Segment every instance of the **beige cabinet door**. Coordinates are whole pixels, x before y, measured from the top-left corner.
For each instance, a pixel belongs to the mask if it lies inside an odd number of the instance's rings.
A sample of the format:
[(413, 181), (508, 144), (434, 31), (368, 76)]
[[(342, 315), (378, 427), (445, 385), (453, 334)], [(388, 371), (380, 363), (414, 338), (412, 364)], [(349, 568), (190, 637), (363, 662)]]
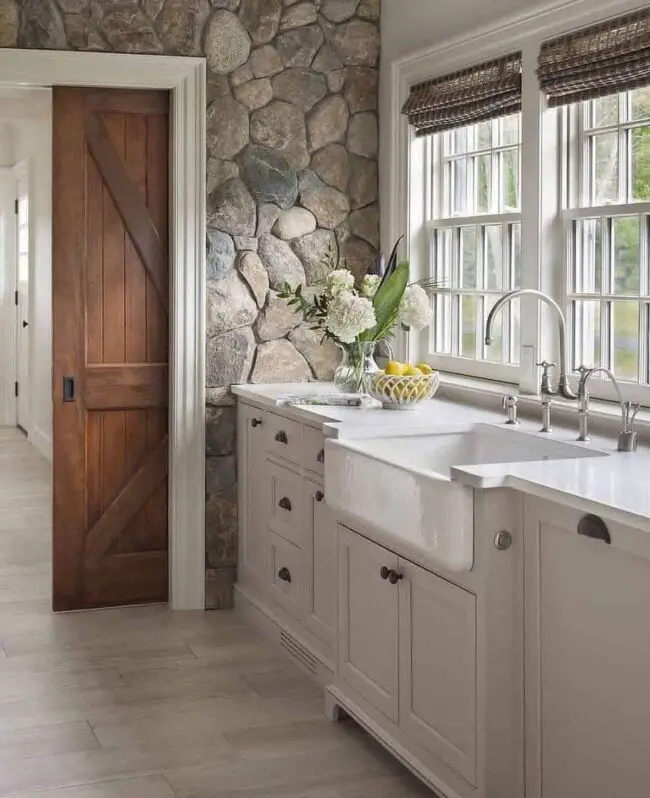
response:
[(476, 784), (477, 694), (476, 598), (473, 594), (407, 561), (399, 560), (399, 572), (402, 576), (399, 586), (400, 725), (406, 734), (472, 784)]
[(532, 798), (569, 798), (650, 795), (650, 770), (648, 740), (650, 725), (650, 624), (650, 540), (646, 532), (606, 521), (611, 543), (578, 534), (578, 527), (585, 513), (532, 498), (526, 501), (525, 535), (527, 776), (526, 795)]
[(304, 490), (304, 503), (306, 523), (304, 552), (305, 562), (305, 593), (303, 622), (305, 627), (319, 642), (324, 653), (333, 658), (336, 646), (337, 612), (337, 531), (335, 519), (326, 504), (323, 488), (317, 483), (305, 479)]
[(266, 506), (267, 492), (263, 489), (266, 460), (264, 423), (265, 413), (257, 408), (240, 402), (238, 406), (238, 496), (239, 518), (239, 568), (261, 588), (267, 581), (267, 510)]
[(397, 572), (399, 559), (392, 553), (344, 527), (338, 526), (339, 577), (339, 645), (338, 650), (339, 676), (392, 721), (398, 720), (398, 607), (399, 583), (392, 584), (388, 579), (382, 577), (382, 569)]

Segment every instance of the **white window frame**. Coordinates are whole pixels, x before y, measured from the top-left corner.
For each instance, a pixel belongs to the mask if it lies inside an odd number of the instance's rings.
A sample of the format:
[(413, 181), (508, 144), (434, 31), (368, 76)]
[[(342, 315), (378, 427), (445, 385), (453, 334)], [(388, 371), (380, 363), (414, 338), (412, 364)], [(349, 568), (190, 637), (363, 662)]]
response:
[[(444, 133), (424, 138), (426, 178), (431, 195), (428, 218), (425, 222), (429, 257), (426, 267), (428, 275), (443, 282), (434, 299), (436, 310), (433, 325), (429, 328), (426, 349), (419, 352), (418, 360), (426, 360), (436, 369), (476, 377), (512, 382), (518, 378), (518, 366), (486, 360), (484, 356), (486, 348), (480, 330), (485, 324), (487, 313), (483, 300), (498, 299), (504, 291), (483, 286), (483, 274), (477, 280), (477, 288), (460, 288), (460, 275), (431, 273), (439, 257), (439, 234), (443, 231), (474, 227), (477, 231), (477, 272), (482, 271), (484, 264), (484, 236), (479, 233), (479, 229), (486, 226), (502, 226), (504, 232), (514, 224), (521, 225), (521, 211), (477, 212), (475, 205), (476, 184), (474, 180), (471, 203), (473, 213), (463, 214), (454, 212), (451, 206), (450, 189), (446, 164), (455, 157), (444, 153)], [(461, 313), (455, 297), (475, 297), (477, 328), (475, 357), (442, 353), (441, 347), (455, 352), (462, 347)], [(495, 145), (482, 151), (469, 151), (469, 157), (488, 153), (492, 158), (491, 209), (498, 207), (502, 187), (498, 163), (499, 155), (503, 150), (514, 149), (513, 145)], [(513, 284), (512, 241), (507, 230), (507, 241), (502, 241), (502, 263), (504, 271), (505, 291)], [(514, 346), (513, 309), (505, 307), (502, 319), (502, 336), (509, 354)], [(451, 258), (451, 273), (460, 265), (458, 255)], [(493, 136), (499, 120), (494, 118), (491, 122)], [(440, 318), (443, 311), (450, 315), (450, 320)], [(447, 306), (446, 297), (451, 297), (452, 301)], [(521, 179), (521, 158), (518, 171)], [(442, 338), (444, 343), (436, 348)]]
[[(384, 92), (382, 98), (382, 111), (387, 127), (381, 141), (380, 165), (382, 170), (382, 249), (387, 250), (402, 233), (406, 233), (413, 279), (428, 277), (428, 238), (425, 222), (431, 218), (431, 187), (428, 177), (426, 146), (423, 139), (416, 139), (401, 111), (412, 85), (518, 50), (522, 52), (522, 184), (521, 207), (522, 241), (521, 287), (541, 290), (551, 295), (566, 309), (567, 300), (564, 261), (565, 241), (560, 215), (562, 166), (558, 144), (558, 112), (546, 109), (536, 74), (538, 49), (544, 40), (637, 9), (639, 0), (568, 0), (539, 7), (499, 21), (492, 26), (398, 59), (385, 66)], [(552, 316), (535, 298), (521, 297), (520, 366), (513, 368), (507, 380), (521, 393), (536, 394), (540, 388), (537, 360), (558, 360), (556, 323)], [(428, 332), (404, 336), (399, 342), (399, 355), (417, 362), (428, 350)], [(496, 373), (479, 362), (473, 376), (486, 379), (499, 379)], [(435, 364), (442, 371), (459, 372), (441, 357)], [(650, 400), (650, 389), (641, 386), (646, 401)], [(603, 396), (609, 396), (608, 387), (603, 383)]]
[[(639, 309), (639, 377), (646, 381), (637, 383), (619, 378), (626, 397), (634, 401), (648, 402), (650, 398), (650, 383), (649, 342), (644, 334), (650, 324), (650, 286), (648, 272), (648, 246), (650, 226), (650, 201), (630, 201), (602, 204), (591, 204), (593, 185), (585, 176), (591, 169), (584, 121), (585, 107), (582, 102), (562, 109), (558, 139), (562, 154), (562, 203), (561, 214), (565, 252), (564, 256), (563, 289), (569, 333), (568, 338), (569, 353), (575, 352), (575, 332), (577, 321), (574, 311), (574, 300), (597, 301), (601, 305), (599, 321), (602, 339), (608, 340), (608, 349), (613, 350), (612, 318), (607, 303), (626, 300), (637, 302)], [(639, 216), (640, 294), (616, 294), (611, 284), (610, 290), (598, 292), (577, 291), (573, 284), (577, 275), (575, 256), (578, 245), (574, 232), (576, 223), (590, 219), (604, 220), (634, 216)], [(626, 102), (619, 96), (619, 118), (617, 124), (598, 128), (598, 132), (607, 133), (615, 132), (619, 138), (618, 172), (619, 198), (623, 195), (624, 174), (621, 166), (626, 160), (628, 176), (631, 165), (620, 131), (635, 127), (637, 123), (620, 122), (621, 103)], [(617, 399), (616, 391), (605, 375), (597, 375), (591, 380), (590, 395), (606, 399)], [(610, 261), (610, 283), (613, 278), (611, 252), (604, 262)], [(603, 247), (610, 246), (607, 234), (603, 240)], [(611, 354), (607, 354), (604, 365), (613, 366), (607, 361)], [(583, 358), (589, 361), (584, 365), (594, 365), (588, 358)]]

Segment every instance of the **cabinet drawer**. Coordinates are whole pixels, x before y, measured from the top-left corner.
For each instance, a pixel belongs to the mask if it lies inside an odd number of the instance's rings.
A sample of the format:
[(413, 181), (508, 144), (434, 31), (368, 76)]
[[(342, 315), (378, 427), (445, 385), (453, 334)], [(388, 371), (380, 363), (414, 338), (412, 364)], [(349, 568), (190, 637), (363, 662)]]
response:
[(299, 547), (303, 545), (304, 511), (304, 499), (302, 478), (287, 469), (267, 461), (268, 499), (267, 518), (269, 527), (276, 533)]
[(304, 427), (303, 434), (303, 467), (313, 472), (322, 475), (324, 474), (325, 441), (325, 437), (320, 430), (309, 427)]
[(267, 439), (267, 451), (278, 457), (285, 459), (294, 463), (300, 464), (302, 449), (302, 424), (268, 412), (265, 420)]
[(301, 552), (296, 546), (270, 531), (269, 538), (269, 578), (272, 598), (289, 613), (299, 620), (301, 616), (301, 599), (303, 590), (302, 581)]

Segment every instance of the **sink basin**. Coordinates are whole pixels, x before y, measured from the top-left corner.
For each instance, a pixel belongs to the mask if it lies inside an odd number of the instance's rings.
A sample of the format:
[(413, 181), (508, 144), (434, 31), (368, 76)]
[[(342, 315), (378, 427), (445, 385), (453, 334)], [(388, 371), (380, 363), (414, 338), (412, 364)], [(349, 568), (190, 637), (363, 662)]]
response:
[(412, 547), (418, 556), (427, 553), (434, 562), (454, 571), (472, 570), (474, 557), (474, 513), (473, 488), (454, 480), (454, 468), (492, 466), (490, 477), (483, 480), (487, 488), (499, 483), (498, 476), (507, 474), (509, 465), (516, 463), (604, 456), (602, 452), (574, 444), (551, 440), (517, 430), (486, 424), (415, 434), (394, 434), (389, 436), (328, 441), (325, 471), (325, 492), (329, 506), (384, 534), (387, 545), (397, 536), (401, 544)]
[(514, 430), (508, 430), (488, 425), (476, 425), (468, 429), (421, 436), (405, 435), (354, 441), (359, 450), (372, 457), (417, 471), (426, 471), (433, 479), (450, 479), (450, 469), (454, 467), (477, 465), (502, 464), (519, 462), (570, 459), (599, 456), (599, 452), (568, 443), (544, 439)]

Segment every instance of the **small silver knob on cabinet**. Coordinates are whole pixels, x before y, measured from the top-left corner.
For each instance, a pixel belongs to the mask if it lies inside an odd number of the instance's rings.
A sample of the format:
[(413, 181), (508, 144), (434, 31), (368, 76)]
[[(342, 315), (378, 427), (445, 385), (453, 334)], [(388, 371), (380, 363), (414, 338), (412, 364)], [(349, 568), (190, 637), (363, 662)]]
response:
[(502, 530), (497, 532), (494, 539), (494, 545), (496, 549), (500, 551), (504, 551), (510, 548), (513, 542), (512, 534), (506, 530)]

